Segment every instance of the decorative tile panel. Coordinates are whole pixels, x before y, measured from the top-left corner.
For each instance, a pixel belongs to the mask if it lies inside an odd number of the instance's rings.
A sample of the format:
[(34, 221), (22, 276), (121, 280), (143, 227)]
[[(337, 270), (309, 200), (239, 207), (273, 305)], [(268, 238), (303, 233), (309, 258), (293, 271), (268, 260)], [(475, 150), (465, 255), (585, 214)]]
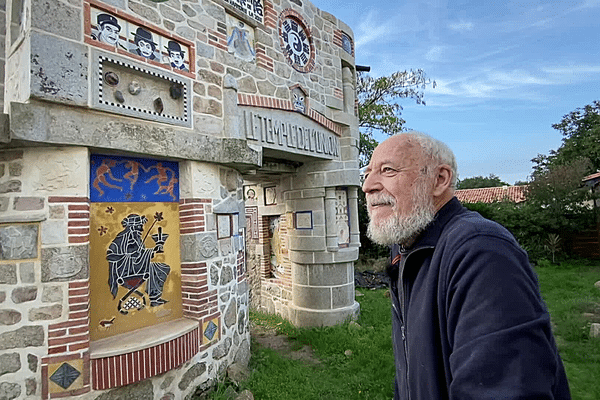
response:
[(91, 184), (90, 285), (91, 289), (90, 328), (91, 340), (97, 340), (114, 336), (159, 323), (174, 320), (182, 317), (179, 223), (179, 172), (177, 163), (156, 160), (98, 155), (92, 155), (90, 178)]
[(156, 26), (151, 25), (118, 9), (97, 1), (93, 0), (84, 3), (85, 17), (85, 42), (100, 48), (121, 54), (127, 55), (137, 60), (182, 74), (193, 78), (195, 70), (195, 47), (193, 43)]

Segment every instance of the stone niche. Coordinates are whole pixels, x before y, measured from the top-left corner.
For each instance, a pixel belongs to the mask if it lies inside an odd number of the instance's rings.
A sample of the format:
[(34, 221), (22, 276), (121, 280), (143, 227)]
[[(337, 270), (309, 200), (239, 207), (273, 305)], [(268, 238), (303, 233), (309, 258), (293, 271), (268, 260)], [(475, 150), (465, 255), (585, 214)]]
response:
[(191, 128), (190, 93), (190, 80), (150, 67), (135, 65), (123, 58), (95, 51), (93, 69), (95, 78), (93, 82), (93, 105), (99, 109), (125, 115), (161, 122), (166, 122)]

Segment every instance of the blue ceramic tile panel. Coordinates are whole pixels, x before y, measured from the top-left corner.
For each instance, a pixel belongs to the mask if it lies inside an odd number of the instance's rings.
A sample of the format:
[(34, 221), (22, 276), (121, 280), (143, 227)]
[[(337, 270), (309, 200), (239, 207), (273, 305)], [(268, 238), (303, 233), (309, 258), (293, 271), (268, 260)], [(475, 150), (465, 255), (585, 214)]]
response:
[(179, 202), (179, 188), (178, 163), (158, 160), (113, 156), (91, 155), (90, 200), (94, 202)]

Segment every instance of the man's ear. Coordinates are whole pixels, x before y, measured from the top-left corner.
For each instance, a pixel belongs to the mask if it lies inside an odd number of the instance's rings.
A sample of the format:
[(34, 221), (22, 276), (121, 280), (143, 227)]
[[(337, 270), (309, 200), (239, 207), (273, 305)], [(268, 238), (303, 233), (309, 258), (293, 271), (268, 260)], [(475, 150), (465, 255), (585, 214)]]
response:
[(435, 179), (433, 191), (433, 197), (439, 197), (445, 194), (447, 190), (451, 187), (451, 184), (453, 176), (452, 170), (450, 166), (446, 164), (443, 164), (437, 167), (437, 173)]

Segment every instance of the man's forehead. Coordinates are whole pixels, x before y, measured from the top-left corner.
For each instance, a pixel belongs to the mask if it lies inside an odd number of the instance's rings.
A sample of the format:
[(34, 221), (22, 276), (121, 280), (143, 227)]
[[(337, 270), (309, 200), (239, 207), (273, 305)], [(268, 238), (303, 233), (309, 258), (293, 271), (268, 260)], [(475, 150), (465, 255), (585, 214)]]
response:
[(398, 136), (390, 138), (378, 145), (374, 152), (369, 165), (371, 167), (377, 164), (381, 164), (390, 163), (395, 165), (406, 166), (413, 165), (421, 161), (422, 157), (422, 153), (420, 145), (412, 138), (408, 136)]

